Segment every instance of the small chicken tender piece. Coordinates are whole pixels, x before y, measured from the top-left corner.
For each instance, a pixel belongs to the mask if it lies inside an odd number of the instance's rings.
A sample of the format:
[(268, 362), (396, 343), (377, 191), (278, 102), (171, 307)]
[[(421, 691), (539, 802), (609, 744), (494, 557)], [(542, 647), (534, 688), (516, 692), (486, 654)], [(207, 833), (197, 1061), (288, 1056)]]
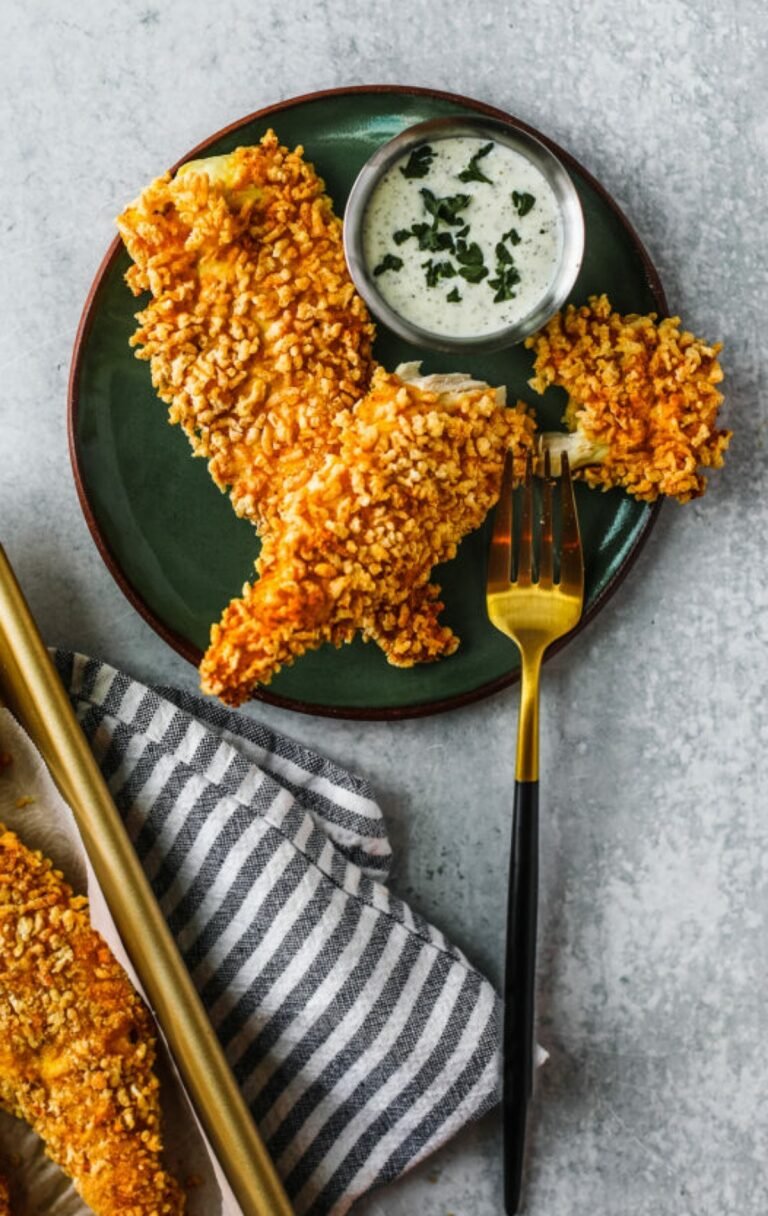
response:
[(259, 145), (184, 165), (173, 178), (168, 174), (152, 183), (118, 218), (118, 227), (134, 263), (125, 277), (135, 295), (150, 291), (153, 298), (138, 316), (139, 327), (131, 340), (140, 358), (150, 360), (153, 386), (170, 407), (169, 419), (183, 427), (196, 454), (205, 458), (216, 485), (229, 492), (236, 512), (260, 526), (279, 513), (283, 494), (310, 461), (322, 455), (328, 428), (338, 410), (352, 405), (367, 389), (372, 371), (371, 344), (374, 328), (349, 276), (343, 252), (342, 228), (320, 179), (298, 149), (290, 153), (269, 130)]
[(683, 503), (704, 493), (706, 478), (699, 469), (721, 467), (732, 433), (717, 429), (717, 414), (724, 397), (716, 387), (724, 377), (717, 356), (723, 346), (708, 344), (681, 330), (679, 318), (667, 318), (656, 324), (656, 314), (623, 316), (613, 311), (607, 296), (591, 297), (585, 307), (568, 306), (525, 344), (535, 350), (534, 377), (529, 384), (541, 394), (551, 385), (561, 386), (569, 395), (564, 419), (573, 437), (544, 436), (556, 457), (560, 446), (569, 453), (570, 464), (589, 485), (607, 489), (620, 485), (639, 500), (653, 501), (660, 495), (671, 495)]
[(236, 706), (297, 656), (328, 641), (338, 646), (360, 632), (380, 645), (391, 664), (404, 667), (453, 653), (459, 639), (440, 622), (439, 588), (428, 581), (434, 565), (454, 557), (460, 539), (480, 525), (497, 498), (506, 450), (514, 449), (517, 473), (522, 474), (526, 451), (532, 448), (534, 423), (522, 404), (507, 409), (497, 389), (460, 377), (420, 377), (407, 365), (398, 376), (377, 368), (370, 392), (353, 407), (338, 412), (323, 462), (282, 498), (281, 518), (269, 527), (256, 568), (260, 578), (226, 608), (220, 624), (213, 626), (211, 644), (201, 666), (202, 688)]
[(163, 1167), (158, 1082), (153, 1072), (155, 1039), (150, 1015), (100, 935), (90, 927), (86, 898), (75, 896), (58, 871), (39, 852), (33, 852), (0, 823), (0, 1107), (27, 1121), (45, 1142), (48, 1155), (63, 1169), (96, 1216), (182, 1216), (187, 1207), (180, 1186)]

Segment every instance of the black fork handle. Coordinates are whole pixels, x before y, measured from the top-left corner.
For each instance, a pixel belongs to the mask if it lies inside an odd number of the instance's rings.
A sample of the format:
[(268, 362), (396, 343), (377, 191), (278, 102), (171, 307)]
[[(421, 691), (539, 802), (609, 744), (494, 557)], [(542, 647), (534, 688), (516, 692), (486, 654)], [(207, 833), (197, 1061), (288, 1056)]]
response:
[(512, 843), (511, 847), (504, 989), (503, 1064), (503, 1134), (504, 1200), (507, 1216), (516, 1216), (520, 1202), (525, 1148), (527, 1112), (533, 1086), (534, 1062), (534, 1009), (538, 889), (539, 781), (515, 781)]

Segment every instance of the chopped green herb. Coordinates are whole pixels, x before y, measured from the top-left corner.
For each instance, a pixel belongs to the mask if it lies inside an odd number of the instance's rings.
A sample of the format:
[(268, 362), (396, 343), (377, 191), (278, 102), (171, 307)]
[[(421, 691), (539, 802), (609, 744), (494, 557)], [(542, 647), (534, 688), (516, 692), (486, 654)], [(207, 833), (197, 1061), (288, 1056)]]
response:
[(484, 260), (482, 250), (478, 244), (473, 242), (469, 245), (462, 239), (457, 239), (456, 244), (456, 256), (458, 261), (463, 265), (482, 265)]
[(465, 280), (471, 283), (478, 283), (489, 274), (488, 269), (483, 265), (467, 265), (460, 268), (458, 272)]
[(459, 292), (457, 287), (454, 287), (448, 294), (445, 299), (449, 302), (460, 302), (462, 298)]
[(402, 268), (403, 264), (402, 259), (390, 253), (386, 253), (379, 264), (373, 271), (374, 276), (378, 276), (389, 270), (398, 271)]
[(478, 166), (477, 162), (488, 154), (493, 148), (493, 142), (490, 142), (478, 151), (470, 160), (468, 165), (462, 172), (458, 174), (458, 178), (463, 182), (477, 181), (492, 184), (492, 180), (485, 176)]
[(431, 259), (427, 262), (422, 264), (422, 267), (425, 271), (426, 286), (430, 287), (436, 287), (440, 277), (438, 269)]
[(511, 196), (513, 204), (521, 218), (529, 213), (535, 204), (535, 197), (529, 193), (513, 191)]
[(500, 302), (514, 298), (516, 294), (513, 289), (520, 280), (520, 275), (516, 267), (512, 264), (505, 264), (501, 263), (497, 265), (495, 279), (489, 279), (488, 286), (495, 290), (494, 302)]
[(406, 229), (400, 229), (393, 234), (393, 240), (398, 246), (401, 245), (410, 238), (414, 234), (412, 230)]
[(430, 145), (422, 145), (412, 151), (405, 166), (400, 168), (401, 174), (407, 178), (422, 178), (426, 176), (436, 155)]
[(453, 253), (454, 247), (453, 235), (449, 232), (441, 232), (437, 230), (437, 220), (431, 226), (425, 222), (412, 225), (411, 232), (417, 239), (420, 250), (431, 252), (449, 251)]
[(432, 287), (436, 286), (441, 278), (446, 278), (455, 277), (456, 271), (452, 264), (446, 261), (440, 262), (433, 262), (432, 259), (422, 264), (422, 268), (426, 271), (426, 282), (428, 287)]
[(503, 243), (499, 241), (495, 248), (495, 252), (498, 263), (503, 264), (512, 264), (513, 260), (512, 255)]
[(458, 231), (456, 235), (457, 239), (460, 238), (465, 238), (468, 234), (470, 230), (470, 225), (466, 224)]
[(458, 272), (467, 282), (478, 283), (487, 276), (488, 270), (485, 266), (481, 247), (475, 242), (468, 245), (464, 239), (456, 239), (456, 260), (461, 264)]
[(518, 245), (521, 241), (521, 237), (515, 228), (512, 228), (502, 235), (501, 240), (503, 241), (508, 240), (512, 246)]
[(437, 221), (441, 220), (445, 223), (452, 226), (461, 226), (462, 220), (458, 217), (458, 213), (466, 208), (471, 200), (471, 195), (461, 194), (439, 198), (435, 196), (433, 192), (426, 188), (421, 188), (420, 192), (422, 196), (426, 210)]

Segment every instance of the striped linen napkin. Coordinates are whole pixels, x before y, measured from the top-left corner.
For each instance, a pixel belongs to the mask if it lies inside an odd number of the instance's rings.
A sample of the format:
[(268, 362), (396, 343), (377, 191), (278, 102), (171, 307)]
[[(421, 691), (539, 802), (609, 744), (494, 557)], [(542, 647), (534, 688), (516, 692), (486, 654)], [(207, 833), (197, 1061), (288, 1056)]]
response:
[(150, 689), (102, 662), (58, 651), (53, 656), (83, 728), (298, 1216), (341, 1216), (362, 1193), (401, 1174), (498, 1101), (500, 1009), (494, 989), (445, 938), (385, 887), (391, 855), (383, 817), (368, 785), (311, 751), (220, 705), (172, 689)]

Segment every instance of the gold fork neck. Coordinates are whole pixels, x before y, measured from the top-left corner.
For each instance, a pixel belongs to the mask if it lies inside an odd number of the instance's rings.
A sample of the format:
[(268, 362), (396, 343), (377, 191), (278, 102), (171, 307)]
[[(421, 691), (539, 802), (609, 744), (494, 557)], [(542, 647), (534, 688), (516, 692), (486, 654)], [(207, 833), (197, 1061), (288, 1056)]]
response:
[(516, 780), (520, 782), (536, 782), (539, 777), (539, 687), (541, 666), (545, 645), (540, 647), (526, 647), (521, 650), (521, 666), (520, 701), (517, 740), (516, 767)]

